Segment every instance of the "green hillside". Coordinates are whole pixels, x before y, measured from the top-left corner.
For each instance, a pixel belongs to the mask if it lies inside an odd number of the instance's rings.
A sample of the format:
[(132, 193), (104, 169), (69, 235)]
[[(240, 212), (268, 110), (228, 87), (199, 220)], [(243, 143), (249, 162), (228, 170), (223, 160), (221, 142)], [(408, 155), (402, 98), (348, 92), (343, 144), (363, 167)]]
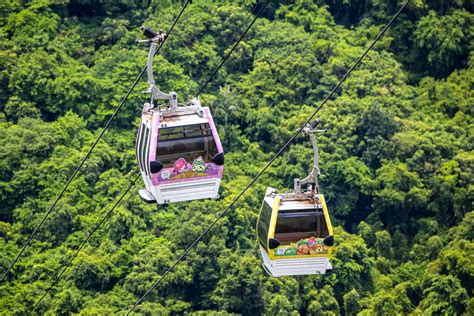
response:
[[(325, 194), (335, 231), (336, 245), (332, 260), (333, 270), (326, 275), (268, 278), (262, 267), (254, 228), (266, 186), (291, 189), (294, 178), (307, 176), (312, 164), (312, 149), (306, 137), (298, 137), (215, 227), (132, 313), (138, 315), (474, 315), (474, 115), (474, 3), (467, 0), (413, 0), (318, 115), (328, 132), (317, 136), (321, 151), (321, 192)], [(137, 192), (143, 185), (141, 178), (90, 239), (69, 268), (37, 307), (33, 308), (80, 245), (138, 175), (134, 146), (143, 103), (149, 99), (144, 75), (88, 159), (16, 264), (0, 284), (0, 315), (124, 315), (278, 151), (324, 99), (405, 1), (393, 0), (271, 0), (267, 6), (247, 0), (229, 1), (194, 0), (186, 9), (154, 61), (155, 80), (162, 91), (176, 91), (181, 102), (191, 99), (261, 8), (264, 12), (200, 96), (201, 103), (211, 109), (227, 156), (219, 200), (200, 200), (161, 206), (143, 203)], [(85, 155), (145, 65), (149, 46), (134, 42), (143, 38), (140, 25), (168, 31), (185, 1), (77, 0), (0, 0), (0, 277), (6, 271)]]

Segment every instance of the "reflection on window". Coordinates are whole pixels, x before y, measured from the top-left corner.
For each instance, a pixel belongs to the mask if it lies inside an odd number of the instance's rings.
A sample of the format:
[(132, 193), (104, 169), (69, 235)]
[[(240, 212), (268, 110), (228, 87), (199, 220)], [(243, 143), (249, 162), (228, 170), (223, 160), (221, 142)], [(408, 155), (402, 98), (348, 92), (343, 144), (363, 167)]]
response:
[(211, 162), (212, 157), (217, 154), (217, 148), (209, 124), (205, 123), (206, 124), (198, 124), (183, 126), (168, 128), (160, 128), (159, 132), (157, 150), (157, 160), (161, 162), (166, 167), (171, 167), (176, 160), (180, 158), (183, 158), (190, 162), (201, 156), (206, 163)]

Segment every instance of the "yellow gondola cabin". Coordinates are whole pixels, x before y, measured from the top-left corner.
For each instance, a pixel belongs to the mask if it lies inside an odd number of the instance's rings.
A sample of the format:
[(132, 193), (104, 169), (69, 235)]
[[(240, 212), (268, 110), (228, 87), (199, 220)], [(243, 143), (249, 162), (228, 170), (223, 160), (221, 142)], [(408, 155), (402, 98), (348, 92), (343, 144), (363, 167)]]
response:
[[(312, 125), (308, 125), (304, 130), (310, 136), (314, 151), (314, 165), (311, 174), (303, 180), (295, 179), (294, 190), (286, 193), (280, 193), (274, 188), (267, 188), (257, 224), (257, 237), (263, 260), (263, 268), (273, 277), (292, 275), (325, 274), (327, 270), (333, 269), (329, 259), (333, 250), (334, 241), (333, 230), (324, 197), (319, 191), (317, 180), (319, 174), (318, 161), (318, 151), (314, 133), (323, 130), (313, 130), (319, 121), (315, 121)], [(300, 190), (302, 184), (308, 184), (308, 189), (304, 191)]]

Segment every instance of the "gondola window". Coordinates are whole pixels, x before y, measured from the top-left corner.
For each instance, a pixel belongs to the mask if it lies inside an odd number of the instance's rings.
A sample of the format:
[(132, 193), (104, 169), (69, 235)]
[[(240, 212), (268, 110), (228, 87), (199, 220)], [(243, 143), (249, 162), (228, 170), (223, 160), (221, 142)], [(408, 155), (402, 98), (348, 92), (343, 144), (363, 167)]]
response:
[(264, 203), (262, 207), (262, 209), (259, 220), (258, 221), (258, 238), (261, 245), (265, 250), (269, 250), (267, 248), (267, 244), (268, 234), (271, 217), (272, 212), (272, 208), (268, 204)]
[(207, 163), (211, 162), (212, 157), (217, 153), (217, 148), (210, 126), (207, 124), (200, 124), (190, 125), (168, 128), (161, 128), (159, 132), (157, 150), (157, 159), (167, 167), (172, 166), (175, 161), (180, 158), (184, 158), (189, 161), (191, 161), (201, 156), (203, 160)]
[(275, 238), (279, 240), (283, 244), (287, 244), (311, 237), (320, 238), (326, 238), (329, 234), (326, 221), (322, 211), (317, 210), (315, 211), (280, 213), (278, 216), (275, 231)]
[(145, 172), (146, 174), (145, 157), (145, 147), (147, 142), (146, 139), (145, 133), (148, 129), (145, 124), (142, 124), (140, 131), (139, 148), (139, 162), (141, 170)]

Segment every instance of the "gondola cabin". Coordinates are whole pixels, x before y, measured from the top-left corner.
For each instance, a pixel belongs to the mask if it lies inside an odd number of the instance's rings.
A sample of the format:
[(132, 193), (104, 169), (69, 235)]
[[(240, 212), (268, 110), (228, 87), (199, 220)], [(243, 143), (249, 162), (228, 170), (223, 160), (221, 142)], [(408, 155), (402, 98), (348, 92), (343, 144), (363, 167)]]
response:
[(201, 106), (199, 99), (195, 98), (183, 105), (179, 105), (176, 92), (163, 93), (156, 85), (153, 75), (153, 58), (156, 53), (158, 45), (164, 41), (166, 34), (160, 31), (156, 32), (146, 27), (142, 27), (143, 34), (149, 39), (137, 41), (151, 44), (147, 61), (147, 75), (149, 86), (147, 93), (151, 94), (150, 102), (144, 104), (136, 140), (136, 154), (141, 174), (145, 184), (145, 189), (138, 190), (140, 197), (147, 202), (156, 202), (160, 204), (209, 198), (213, 199), (218, 198), (218, 191), (223, 172), (224, 156), (223, 149), (212, 117), (209, 108)]
[(292, 275), (324, 274), (328, 269), (332, 269), (329, 259), (333, 249), (333, 231), (323, 194), (316, 194), (311, 197), (282, 194), (278, 194), (276, 190), (268, 187), (257, 223), (257, 237), (263, 259), (263, 267), (273, 277)]
[[(327, 131), (314, 129), (320, 122), (318, 118), (310, 124), (306, 124), (302, 130), (305, 134), (309, 135), (313, 150), (313, 167), (309, 175), (302, 180), (298, 178), (294, 179), (294, 188), (291, 192), (279, 193), (276, 189), (267, 188), (257, 223), (257, 238), (263, 260), (263, 268), (273, 277), (294, 275), (325, 274), (327, 270), (333, 269), (329, 259), (333, 250), (334, 239), (332, 226), (324, 197), (319, 191), (318, 178), (320, 174), (319, 163), (319, 152), (315, 133)], [(302, 190), (302, 185), (307, 185), (306, 189)]]
[(171, 111), (161, 111), (157, 108), (152, 108), (146, 105), (143, 110), (141, 122), (136, 141), (136, 153), (140, 169), (146, 188), (138, 192), (145, 201), (151, 202), (155, 201), (159, 204), (209, 198), (213, 199), (218, 198), (218, 191), (223, 172), (224, 157), (223, 149), (210, 112), (208, 108), (200, 106), (199, 100), (194, 98), (189, 107), (179, 107)]

